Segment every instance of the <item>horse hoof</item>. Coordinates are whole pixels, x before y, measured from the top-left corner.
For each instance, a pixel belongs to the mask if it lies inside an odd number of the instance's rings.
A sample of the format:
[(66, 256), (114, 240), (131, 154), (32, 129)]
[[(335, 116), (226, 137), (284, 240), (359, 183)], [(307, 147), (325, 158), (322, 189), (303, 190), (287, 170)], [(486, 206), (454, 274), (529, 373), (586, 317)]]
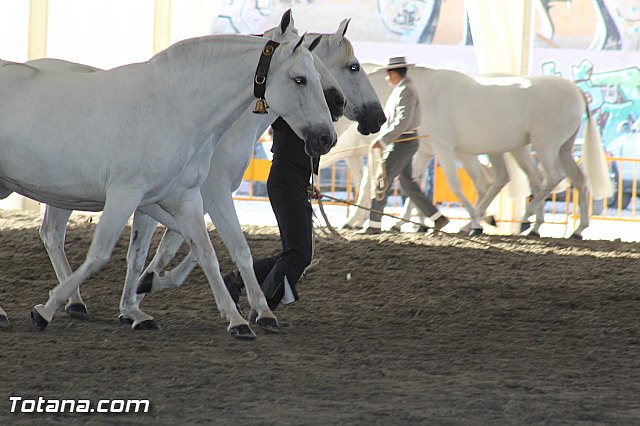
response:
[(47, 327), (49, 323), (45, 318), (41, 316), (35, 308), (31, 310), (31, 316), (32, 326), (33, 330), (40, 332), (44, 331)]
[(65, 309), (65, 312), (72, 318), (82, 320), (89, 320), (89, 315), (87, 309), (85, 305), (81, 303), (76, 303), (68, 305)]
[(126, 317), (122, 314), (121, 313), (118, 317), (119, 323), (125, 325), (129, 325), (133, 324), (133, 320), (130, 319)]
[(541, 238), (540, 234), (539, 233), (535, 231), (531, 231), (528, 235), (528, 237), (537, 238)]
[(578, 240), (583, 240), (583, 239), (582, 235), (574, 233), (570, 236), (571, 239)]
[(10, 323), (8, 317), (4, 315), (0, 315), (0, 330), (10, 329)]
[(132, 326), (133, 330), (157, 330), (158, 328), (154, 321), (155, 320), (144, 320), (139, 323)]
[(139, 294), (145, 294), (151, 292), (152, 288), (153, 278), (154, 273), (150, 272), (145, 275), (145, 276), (142, 281), (137, 288), (136, 293)]
[(247, 324), (242, 324), (237, 326), (233, 327), (229, 330), (230, 335), (235, 338), (241, 340), (256, 340), (256, 335)]
[(276, 318), (270, 318), (261, 318), (257, 320), (255, 324), (263, 330), (268, 333), (277, 334), (281, 332), (281, 328)]
[(490, 216), (485, 217), (485, 219), (486, 223), (490, 225), (490, 226), (497, 227), (497, 223), (495, 218), (492, 214), (491, 216)]
[(531, 223), (529, 222), (522, 222), (521, 225), (520, 229), (520, 233), (523, 233), (531, 227)]
[(478, 236), (483, 234), (483, 229), (481, 228), (474, 228), (470, 230), (469, 235), (470, 236)]

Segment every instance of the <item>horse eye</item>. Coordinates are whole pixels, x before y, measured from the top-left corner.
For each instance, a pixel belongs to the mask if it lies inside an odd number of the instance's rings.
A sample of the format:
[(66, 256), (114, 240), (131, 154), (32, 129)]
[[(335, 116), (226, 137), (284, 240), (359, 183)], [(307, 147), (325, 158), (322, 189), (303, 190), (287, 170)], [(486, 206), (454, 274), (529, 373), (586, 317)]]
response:
[(360, 69), (360, 65), (358, 64), (353, 64), (349, 66), (350, 70), (350, 71), (354, 72), (358, 72)]
[(305, 77), (295, 77), (294, 80), (297, 85), (305, 85), (306, 83), (307, 82)]

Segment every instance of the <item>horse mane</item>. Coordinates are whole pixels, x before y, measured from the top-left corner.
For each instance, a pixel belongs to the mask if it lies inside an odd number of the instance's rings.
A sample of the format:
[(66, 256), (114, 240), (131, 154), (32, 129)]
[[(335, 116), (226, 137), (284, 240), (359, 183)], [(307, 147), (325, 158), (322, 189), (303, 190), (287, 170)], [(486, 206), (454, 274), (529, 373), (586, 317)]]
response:
[(35, 74), (41, 73), (40, 72), (40, 70), (34, 67), (29, 64), (10, 61), (8, 61), (0, 60), (0, 68), (2, 68), (12, 66), (16, 66), (22, 69), (26, 69), (30, 71)]
[[(242, 44), (247, 46), (247, 51), (260, 44), (266, 43), (265, 39), (260, 37), (254, 36), (230, 34), (224, 34), (222, 35), (212, 35), (190, 38), (177, 42), (165, 49), (155, 54), (149, 59), (148, 63), (156, 63), (170, 60), (180, 60), (194, 50), (194, 48), (204, 45), (210, 48), (206, 51), (209, 55), (213, 55), (224, 49), (236, 45)], [(255, 44), (246, 45), (248, 41), (255, 41)], [(239, 51), (233, 50), (233, 56), (237, 55)]]

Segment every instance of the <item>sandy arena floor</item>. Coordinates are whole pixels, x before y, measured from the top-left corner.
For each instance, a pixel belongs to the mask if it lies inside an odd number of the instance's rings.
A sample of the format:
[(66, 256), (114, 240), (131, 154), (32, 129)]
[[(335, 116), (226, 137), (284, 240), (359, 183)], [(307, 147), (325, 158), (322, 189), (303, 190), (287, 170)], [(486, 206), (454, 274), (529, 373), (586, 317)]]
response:
[[(259, 333), (256, 342), (237, 341), (228, 336), (202, 272), (197, 268), (183, 288), (149, 294), (142, 307), (156, 318), (160, 331), (133, 331), (116, 321), (129, 232), (125, 231), (108, 265), (81, 288), (93, 318), (87, 322), (72, 320), (61, 310), (44, 333), (32, 332), (28, 313), (35, 304), (44, 303), (56, 279), (38, 235), (39, 215), (0, 210), (0, 303), (12, 319), (12, 329), (0, 333), (0, 424), (219, 424), (223, 425), (372, 424), (488, 425), (521, 424), (640, 425), (640, 249), (637, 244), (606, 241), (531, 240), (515, 237), (483, 237), (478, 240), (498, 246), (490, 248), (452, 236), (432, 237), (408, 233), (367, 237), (344, 233), (345, 243), (319, 239), (316, 249), (318, 264), (299, 285), (302, 300), (275, 312), (287, 325), (280, 336)], [(151, 413), (135, 415), (77, 414), (11, 414), (9, 396), (13, 395), (25, 398), (150, 399)], [(71, 266), (76, 268), (84, 257), (95, 225), (78, 216), (70, 226), (66, 247)], [(255, 258), (271, 254), (280, 248), (276, 227), (248, 227), (244, 229)], [(224, 272), (233, 266), (214, 230), (210, 231)], [(157, 230), (154, 247), (162, 234)]]

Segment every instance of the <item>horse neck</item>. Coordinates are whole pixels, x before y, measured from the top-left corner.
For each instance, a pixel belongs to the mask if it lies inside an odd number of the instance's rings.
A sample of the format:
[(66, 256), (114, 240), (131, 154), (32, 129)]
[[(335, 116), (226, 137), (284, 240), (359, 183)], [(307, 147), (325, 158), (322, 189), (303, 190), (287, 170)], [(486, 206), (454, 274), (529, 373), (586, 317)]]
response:
[[(233, 123), (224, 133), (220, 140), (220, 147), (226, 147), (222, 149), (228, 149), (231, 145), (234, 152), (241, 153), (251, 156), (255, 144), (259, 138), (277, 118), (276, 114), (270, 113), (263, 115), (257, 115), (252, 112), (254, 106), (253, 105), (245, 109)], [(238, 159), (243, 159), (243, 155), (238, 155)], [(214, 155), (212, 162), (217, 158)]]
[(246, 37), (222, 36), (209, 36), (178, 43), (153, 58), (147, 63), (156, 70), (155, 74), (158, 83), (154, 86), (161, 92), (164, 87), (168, 105), (175, 104), (181, 106), (175, 112), (179, 119), (203, 133), (197, 136), (207, 137), (218, 128), (222, 128), (240, 115), (253, 99), (253, 81), (255, 70), (264, 42)]

